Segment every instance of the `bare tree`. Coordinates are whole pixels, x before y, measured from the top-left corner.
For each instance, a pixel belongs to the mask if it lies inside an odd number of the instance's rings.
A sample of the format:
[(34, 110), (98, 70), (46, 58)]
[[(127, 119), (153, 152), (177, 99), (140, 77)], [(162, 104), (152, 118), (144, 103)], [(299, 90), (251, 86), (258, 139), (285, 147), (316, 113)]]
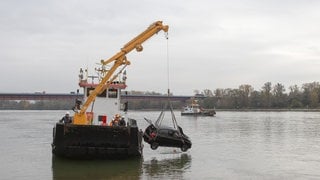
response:
[(262, 88), (262, 92), (260, 93), (262, 93), (263, 103), (265, 107), (270, 108), (271, 106), (271, 99), (272, 95), (271, 92), (272, 86), (271, 82), (266, 82)]
[(244, 84), (239, 86), (239, 98), (241, 107), (245, 107), (245, 108), (249, 107), (249, 102), (250, 102), (249, 100), (250, 96), (253, 91), (254, 90), (252, 86), (247, 84)]
[(273, 97), (273, 107), (281, 108), (286, 106), (287, 105), (286, 100), (285, 89), (284, 85), (280, 84), (282, 83), (279, 83), (275, 84), (272, 91), (274, 99)]
[(213, 95), (212, 91), (208, 89), (204, 89), (202, 93), (203, 94), (205, 95), (203, 96), (209, 97), (213, 97)]

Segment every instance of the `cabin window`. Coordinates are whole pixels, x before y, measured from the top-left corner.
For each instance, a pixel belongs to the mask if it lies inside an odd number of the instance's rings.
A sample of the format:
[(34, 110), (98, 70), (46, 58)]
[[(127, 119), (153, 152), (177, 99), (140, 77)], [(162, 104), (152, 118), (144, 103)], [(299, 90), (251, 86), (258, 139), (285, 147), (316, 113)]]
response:
[(117, 98), (118, 96), (118, 90), (116, 89), (108, 89), (108, 97), (111, 98)]
[(106, 97), (106, 90), (105, 90), (100, 94), (99, 93), (98, 97)]
[[(91, 91), (94, 91), (95, 88), (87, 88), (87, 98), (89, 96)], [(97, 95), (97, 97), (106, 97), (106, 90), (104, 90), (101, 94)]]

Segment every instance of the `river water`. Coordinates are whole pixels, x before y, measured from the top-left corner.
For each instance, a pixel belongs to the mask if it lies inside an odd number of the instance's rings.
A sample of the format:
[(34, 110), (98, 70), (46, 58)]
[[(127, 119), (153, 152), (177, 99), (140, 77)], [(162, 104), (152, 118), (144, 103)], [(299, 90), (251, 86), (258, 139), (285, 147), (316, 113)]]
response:
[[(151, 150), (148, 144), (144, 143), (144, 153), (142, 159), (118, 160), (99, 160), (91, 161), (69, 160), (53, 157), (51, 152), (52, 128), (57, 120), (63, 116), (64, 111), (0, 111), (0, 178), (5, 180), (36, 179), (42, 180), (51, 179), (170, 179), (320, 179), (320, 113), (316, 112), (230, 112), (218, 111), (216, 117), (181, 117), (179, 112), (175, 112), (178, 123), (192, 140), (193, 145), (191, 149), (184, 153), (175, 148), (160, 147), (156, 150)], [(160, 112), (129, 112), (128, 116), (138, 120), (139, 128), (143, 129), (148, 125), (142, 118), (156, 119)], [(166, 112), (164, 123), (169, 125), (171, 116)]]

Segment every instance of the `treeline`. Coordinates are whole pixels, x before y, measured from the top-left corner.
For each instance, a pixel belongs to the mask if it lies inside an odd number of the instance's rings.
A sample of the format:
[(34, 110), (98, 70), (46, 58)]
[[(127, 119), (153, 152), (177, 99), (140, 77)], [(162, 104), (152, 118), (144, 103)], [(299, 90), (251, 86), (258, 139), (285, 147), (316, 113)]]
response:
[(289, 86), (287, 93), (284, 85), (280, 83), (273, 84), (270, 82), (266, 82), (261, 88), (260, 90), (255, 90), (251, 85), (245, 84), (241, 85), (236, 89), (229, 89), (231, 88), (223, 89), (216, 89), (213, 91), (207, 89), (199, 93), (206, 97), (202, 101), (201, 99), (201, 104), (206, 108), (229, 109), (281, 109), (285, 108), (294, 109), (316, 109), (320, 107), (320, 86), (319, 82), (306, 83), (301, 86), (295, 85)]
[[(320, 86), (319, 82), (306, 83), (301, 86), (295, 85), (289, 86), (288, 92), (283, 84), (279, 83), (273, 84), (270, 82), (266, 82), (261, 88), (260, 90), (255, 90), (251, 85), (247, 84), (240, 85), (238, 88), (233, 89), (229, 88), (223, 89), (220, 88), (213, 90), (206, 89), (200, 92), (199, 90), (195, 90), (195, 98), (197, 98), (199, 103), (203, 108), (210, 109), (316, 109), (320, 108)], [(43, 100), (41, 101), (0, 101), (0, 109), (37, 110), (64, 110), (71, 109), (74, 105), (74, 101), (66, 100)], [(157, 101), (150, 99), (141, 100), (139, 99), (126, 99), (124, 96), (122, 103), (128, 101), (129, 105), (129, 110), (147, 110), (162, 109), (167, 104), (167, 100)], [(165, 95), (158, 92), (130, 91), (126, 94), (135, 95)], [(170, 101), (174, 109), (180, 109), (192, 100), (186, 102), (178, 101)]]
[[(283, 84), (279, 83), (273, 84), (270, 82), (266, 82), (261, 88), (260, 90), (255, 90), (250, 84), (244, 84), (235, 89), (229, 88), (224, 89), (218, 88), (214, 90), (206, 89), (202, 91), (196, 90), (194, 91), (195, 97), (203, 108), (210, 109), (316, 109), (320, 108), (320, 82), (305, 83), (300, 87), (297, 85), (292, 85), (288, 87), (288, 92)], [(134, 109), (138, 110), (145, 109), (157, 109), (162, 108), (165, 102), (161, 101), (143, 100), (130, 100), (129, 103), (130, 109)], [(170, 101), (175, 109), (180, 109), (192, 100), (186, 102), (174, 101)], [(161, 95), (160, 93), (152, 92), (147, 92), (133, 91), (129, 94)]]

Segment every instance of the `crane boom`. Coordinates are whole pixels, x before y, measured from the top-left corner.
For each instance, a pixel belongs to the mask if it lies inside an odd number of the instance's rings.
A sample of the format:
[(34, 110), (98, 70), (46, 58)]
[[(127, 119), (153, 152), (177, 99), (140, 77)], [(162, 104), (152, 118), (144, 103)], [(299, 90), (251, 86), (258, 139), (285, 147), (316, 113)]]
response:
[(156, 21), (147, 28), (147, 29), (123, 46), (119, 52), (110, 58), (106, 60), (101, 60), (101, 64), (104, 65), (110, 64), (110, 63), (114, 62), (114, 63), (103, 78), (101, 80), (98, 85), (90, 94), (84, 103), (79, 111), (75, 113), (74, 117), (73, 124), (88, 124), (87, 118), (86, 115), (86, 111), (90, 104), (95, 100), (96, 96), (102, 92), (109, 87), (112, 82), (117, 76), (119, 73), (114, 75), (112, 78), (112, 76), (117, 69), (121, 66), (123, 65), (125, 66), (130, 65), (130, 61), (128, 61), (125, 55), (132, 51), (134, 49), (135, 49), (139, 52), (143, 50), (142, 43), (144, 42), (157, 33), (162, 30), (165, 32), (168, 32), (169, 27), (168, 25), (164, 25), (163, 26), (162, 21)]

